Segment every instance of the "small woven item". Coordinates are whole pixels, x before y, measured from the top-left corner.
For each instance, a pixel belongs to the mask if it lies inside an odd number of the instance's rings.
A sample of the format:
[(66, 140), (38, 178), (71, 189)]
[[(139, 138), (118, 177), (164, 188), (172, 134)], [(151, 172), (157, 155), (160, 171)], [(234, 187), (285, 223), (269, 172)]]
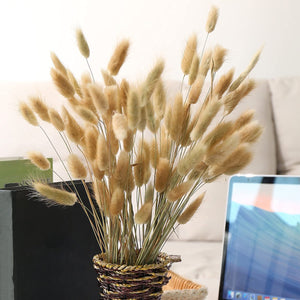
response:
[(168, 271), (173, 261), (171, 257), (163, 253), (158, 256), (157, 264), (153, 264), (134, 266), (112, 264), (105, 262), (103, 254), (95, 255), (93, 259), (93, 265), (98, 274), (97, 278), (98, 282), (100, 299), (125, 299), (140, 300), (161, 299), (163, 285), (167, 284), (170, 278), (168, 275)]

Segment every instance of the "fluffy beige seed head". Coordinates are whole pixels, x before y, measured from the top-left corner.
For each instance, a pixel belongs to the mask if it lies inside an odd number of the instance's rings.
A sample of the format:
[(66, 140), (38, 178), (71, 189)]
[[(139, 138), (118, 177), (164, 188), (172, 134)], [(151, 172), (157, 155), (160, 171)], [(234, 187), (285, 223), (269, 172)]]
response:
[(128, 98), (127, 109), (128, 127), (132, 130), (133, 130), (137, 127), (139, 120), (139, 115), (140, 111), (139, 106), (139, 100), (138, 93), (134, 90), (130, 90)]
[(40, 169), (42, 170), (46, 170), (50, 169), (50, 165), (51, 166), (49, 161), (42, 153), (34, 151), (30, 152), (28, 152), (27, 155), (31, 162), (35, 165)]
[(98, 165), (96, 161), (93, 161), (92, 164), (92, 169), (94, 177), (99, 181), (103, 179), (105, 172), (100, 170), (99, 171)]
[(64, 123), (61, 117), (58, 112), (54, 109), (53, 108), (49, 108), (48, 112), (49, 114), (51, 124), (59, 131), (64, 131), (65, 127)]
[(31, 96), (33, 97), (29, 97), (29, 99), (31, 106), (35, 113), (39, 114), (38, 115), (43, 121), (50, 122), (49, 113), (48, 114), (48, 109), (47, 105), (43, 102), (41, 98), (36, 96)]
[(194, 34), (190, 36), (186, 44), (181, 63), (181, 67), (182, 71), (185, 75), (188, 75), (189, 74), (193, 59), (195, 53), (197, 48), (197, 38), (196, 34)]
[(113, 192), (110, 205), (110, 213), (112, 216), (116, 216), (120, 213), (123, 208), (124, 204), (124, 193), (122, 189), (118, 187), (117, 187)]
[(75, 110), (80, 117), (85, 121), (92, 124), (97, 125), (99, 120), (97, 116), (93, 111), (86, 107), (81, 105), (77, 106), (76, 106)]
[(19, 105), (19, 110), (24, 119), (32, 125), (35, 126), (39, 126), (38, 120), (37, 119), (34, 113), (30, 107), (24, 102), (20, 102)]
[(42, 196), (46, 198), (55, 202), (56, 204), (61, 205), (68, 206), (72, 206), (77, 202), (77, 198), (75, 193), (68, 192), (64, 190), (51, 187), (49, 185), (38, 182), (34, 182), (33, 184), (33, 188)]
[(96, 108), (102, 115), (106, 113), (109, 107), (108, 102), (108, 100), (103, 91), (103, 87), (101, 85), (94, 83), (96, 84), (89, 84), (88, 86), (88, 90), (92, 98), (94, 105)]
[(66, 69), (57, 56), (53, 51), (52, 53), (51, 51), (50, 56), (55, 68), (60, 71), (63, 75), (67, 77), (68, 75), (67, 76), (67, 71)]
[(113, 86), (117, 84), (116, 80), (105, 70), (102, 69), (101, 72), (104, 82), (106, 86)]
[(168, 201), (173, 202), (177, 201), (178, 200), (184, 196), (191, 188), (194, 182), (192, 181), (187, 181), (178, 185), (168, 192), (166, 196)]
[(198, 55), (199, 54), (195, 53), (192, 61), (189, 73), (189, 85), (192, 85), (196, 79), (198, 73), (200, 60)]
[(198, 75), (191, 87), (190, 94), (189, 92), (188, 98), (188, 102), (189, 104), (193, 104), (197, 102), (199, 98), (202, 91), (203, 86), (205, 79), (205, 78), (203, 75), (199, 74)]
[(112, 120), (112, 125), (114, 133), (116, 137), (119, 141), (126, 139), (128, 131), (128, 125), (126, 116), (122, 114), (118, 113), (117, 113), (113, 115)]
[(145, 106), (146, 104), (150, 99), (151, 95), (152, 95), (164, 69), (164, 61), (160, 59), (161, 60), (158, 60), (153, 68), (149, 73), (142, 87), (141, 98), (141, 106)]
[(64, 106), (62, 111), (65, 128), (68, 138), (73, 142), (77, 144), (81, 144), (83, 139), (84, 133), (83, 129), (81, 127), (77, 122), (70, 114)]
[(253, 119), (255, 111), (251, 109), (248, 110), (241, 114), (238, 118), (234, 123), (234, 129), (237, 130), (241, 128), (245, 125), (249, 123)]
[(50, 73), (53, 81), (56, 87), (60, 94), (67, 98), (71, 98), (74, 96), (75, 92), (75, 91), (72, 84), (71, 84), (66, 76), (59, 71), (53, 68), (52, 68)]
[(213, 94), (218, 96), (218, 98), (221, 98), (222, 96), (228, 88), (232, 81), (234, 73), (234, 69), (232, 69), (227, 72), (227, 73), (220, 77), (220, 78), (213, 90)]
[(202, 202), (205, 195), (205, 192), (204, 192), (196, 198), (193, 202), (189, 204), (180, 216), (178, 217), (177, 222), (180, 224), (185, 224), (190, 221), (190, 220), (194, 215), (197, 210), (200, 206)]
[(77, 80), (71, 71), (68, 68), (67, 73), (67, 77), (74, 89), (78, 96), (81, 98), (83, 97), (83, 94), (80, 86)]
[(125, 39), (118, 44), (108, 64), (107, 70), (108, 69), (111, 75), (117, 75), (127, 56), (129, 45), (129, 40)]
[(76, 154), (70, 154), (68, 157), (68, 168), (73, 178), (84, 179), (87, 177), (87, 171), (84, 165), (80, 159)]
[(116, 166), (115, 170), (113, 175), (117, 185), (125, 190), (129, 173), (130, 164), (129, 156), (127, 152), (123, 150), (123, 151), (120, 152)]
[(212, 55), (212, 51), (213, 50), (209, 49), (205, 51), (202, 58), (200, 62), (199, 70), (199, 74), (203, 75), (205, 78), (207, 74), (210, 67)]
[(226, 53), (227, 55), (228, 50), (219, 45), (216, 45), (213, 51), (212, 56), (212, 68), (213, 72), (217, 72), (223, 64), (225, 59)]
[(127, 135), (127, 136), (123, 141), (124, 150), (127, 152), (130, 152), (131, 151), (133, 147), (134, 141), (133, 136), (134, 138), (134, 133), (133, 131), (129, 129)]
[(206, 28), (207, 33), (211, 33), (215, 28), (218, 19), (219, 13), (218, 7), (212, 6), (209, 12), (207, 20), (205, 30)]
[(90, 55), (90, 50), (88, 44), (84, 35), (81, 29), (77, 29), (76, 32), (76, 37), (78, 48), (81, 54), (86, 58), (88, 58)]
[(97, 149), (96, 162), (97, 160), (98, 168), (102, 171), (104, 171), (108, 169), (109, 165), (109, 154), (108, 150), (107, 143), (103, 135), (100, 134), (98, 137), (97, 145)]
[(263, 129), (261, 125), (256, 121), (253, 121), (243, 126), (239, 131), (241, 142), (248, 143), (252, 143), (256, 142), (261, 135), (263, 131)]
[(153, 95), (153, 105), (156, 116), (161, 120), (164, 116), (166, 104), (166, 96), (163, 82), (161, 81), (163, 80), (159, 80), (155, 88)]
[(97, 142), (99, 133), (98, 133), (97, 129), (93, 126), (87, 126), (84, 131), (85, 150), (85, 153), (88, 158), (88, 159), (92, 161), (96, 159), (97, 147)]
[(146, 204), (145, 202), (136, 214), (135, 213), (134, 219), (136, 224), (145, 224), (150, 220), (152, 212), (153, 203), (151, 202), (146, 202)]
[(171, 171), (171, 168), (169, 160), (165, 158), (160, 158), (158, 164), (156, 171), (155, 184), (155, 188), (158, 192), (162, 192), (166, 189), (169, 179)]
[(179, 141), (181, 137), (184, 118), (184, 111), (182, 95), (181, 93), (178, 93), (175, 98), (174, 102), (172, 106), (172, 116), (169, 131), (169, 133), (171, 137), (174, 141)]

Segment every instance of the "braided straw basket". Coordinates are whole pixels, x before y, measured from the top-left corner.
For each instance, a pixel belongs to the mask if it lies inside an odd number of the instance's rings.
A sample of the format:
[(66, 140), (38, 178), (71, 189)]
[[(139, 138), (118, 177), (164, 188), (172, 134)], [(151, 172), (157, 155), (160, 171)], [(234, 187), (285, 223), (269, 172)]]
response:
[(104, 261), (104, 255), (102, 254), (95, 255), (93, 259), (93, 265), (98, 275), (97, 277), (99, 288), (99, 293), (100, 299), (125, 299), (140, 300), (161, 299), (162, 293), (162, 287), (167, 284), (170, 278), (168, 274), (169, 269), (173, 261), (171, 257), (163, 253), (158, 256), (158, 260), (156, 264), (141, 265), (135, 266), (121, 265), (108, 263)]

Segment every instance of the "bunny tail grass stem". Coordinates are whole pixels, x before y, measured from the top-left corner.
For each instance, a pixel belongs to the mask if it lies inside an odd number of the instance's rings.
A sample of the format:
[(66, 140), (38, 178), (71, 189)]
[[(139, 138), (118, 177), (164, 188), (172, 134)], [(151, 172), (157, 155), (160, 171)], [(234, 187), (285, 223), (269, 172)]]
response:
[[(96, 229), (95, 231), (93, 230), (99, 246), (102, 252), (104, 250), (101, 242), (101, 238), (103, 239), (103, 237), (101, 227), (101, 222), (97, 213), (95, 207), (91, 198), (91, 194), (84, 180), (81, 180), (81, 181), (83, 185), (87, 196), (91, 207), (94, 219), (95, 225), (96, 225)], [(100, 236), (101, 234), (101, 237)]]
[(90, 74), (94, 83), (95, 83), (95, 79), (90, 65), (88, 59), (89, 58), (86, 58), (86, 62), (89, 69)]
[(59, 131), (58, 130), (60, 137), (61, 135), (61, 138), (63, 141), (69, 153), (73, 153), (72, 152), (71, 146), (65, 134)]

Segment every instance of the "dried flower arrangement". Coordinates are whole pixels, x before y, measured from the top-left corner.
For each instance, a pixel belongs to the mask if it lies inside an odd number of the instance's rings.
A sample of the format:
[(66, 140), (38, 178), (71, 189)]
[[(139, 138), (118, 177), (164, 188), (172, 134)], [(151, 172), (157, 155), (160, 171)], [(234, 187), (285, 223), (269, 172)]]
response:
[[(222, 174), (234, 174), (247, 165), (252, 157), (251, 146), (260, 136), (262, 129), (258, 122), (253, 121), (254, 112), (250, 110), (244, 112), (234, 121), (226, 121), (226, 117), (232, 112), (239, 103), (255, 86), (255, 82), (247, 77), (258, 61), (260, 52), (256, 54), (246, 70), (235, 79), (233, 69), (215, 80), (216, 76), (224, 61), (227, 50), (218, 45), (212, 50), (207, 50), (204, 45), (200, 56), (197, 51), (197, 37), (193, 34), (188, 40), (183, 55), (181, 68), (184, 75), (182, 83), (188, 78), (188, 92), (184, 95), (182, 87), (174, 99), (168, 99), (161, 76), (164, 69), (164, 62), (159, 59), (142, 84), (130, 84), (125, 78), (118, 84), (116, 77), (127, 56), (129, 45), (129, 40), (122, 40), (117, 46), (109, 62), (106, 70), (102, 70), (104, 85), (99, 84), (95, 80), (88, 61), (90, 50), (82, 31), (78, 29), (77, 36), (78, 46), (90, 69), (90, 75), (84, 75), (79, 82), (53, 52), (51, 56), (54, 66), (51, 70), (51, 76), (57, 89), (66, 99), (73, 112), (63, 106), (61, 115), (56, 109), (47, 106), (40, 97), (30, 97), (30, 104), (21, 101), (19, 108), (23, 116), (30, 124), (40, 127), (46, 135), (72, 180), (80, 179), (86, 188), (90, 206), (84, 204), (78, 194), (65, 190), (54, 188), (42, 182), (33, 182), (33, 188), (42, 196), (60, 205), (80, 205), (86, 214), (99, 245), (101, 251), (105, 253), (107, 262), (130, 265), (141, 265), (155, 262), (164, 244), (177, 226), (188, 222), (201, 204), (205, 194), (196, 194), (200, 187), (216, 179)], [(37, 117), (53, 125), (57, 130), (70, 153), (66, 165), (46, 132), (40, 124)], [(49, 162), (41, 153), (31, 152), (27, 155), (35, 165), (42, 169), (49, 169)], [(218, 9), (212, 6), (207, 20), (206, 27), (207, 37), (214, 30), (218, 17)], [(70, 142), (74, 143), (80, 151), (81, 155), (74, 153), (70, 146)], [(92, 183), (92, 193), (88, 190), (87, 177)], [(209, 83), (209, 90), (204, 92), (205, 81)]]

